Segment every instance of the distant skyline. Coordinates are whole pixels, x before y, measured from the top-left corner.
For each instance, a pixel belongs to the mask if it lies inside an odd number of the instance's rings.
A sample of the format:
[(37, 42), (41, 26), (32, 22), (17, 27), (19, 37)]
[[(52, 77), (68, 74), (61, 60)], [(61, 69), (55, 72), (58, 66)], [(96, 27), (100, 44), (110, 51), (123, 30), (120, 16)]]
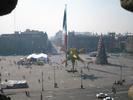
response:
[(36, 30), (47, 32), (48, 36), (50, 37), (55, 35), (55, 33), (62, 29), (63, 20), (63, 16), (65, 7), (65, 4), (67, 4), (67, 15), (68, 31), (72, 31), (85, 32), (93, 32), (102, 33), (113, 32), (122, 33), (129, 32), (133, 33), (133, 13), (132, 13), (121, 8), (119, 0), (55, 0), (57, 1), (49, 0), (18, 0), (18, 4), (13, 12), (7, 15), (3, 16), (0, 17), (0, 34), (7, 34), (12, 33), (15, 31), (19, 31), (23, 32), (27, 29)]

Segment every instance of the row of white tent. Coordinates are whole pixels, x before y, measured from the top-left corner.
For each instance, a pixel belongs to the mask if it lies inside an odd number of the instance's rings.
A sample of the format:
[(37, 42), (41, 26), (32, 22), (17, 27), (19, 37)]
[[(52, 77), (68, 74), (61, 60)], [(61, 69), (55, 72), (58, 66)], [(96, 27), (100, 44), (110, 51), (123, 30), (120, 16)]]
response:
[(2, 81), (1, 86), (3, 89), (7, 89), (20, 88), (28, 88), (28, 84), (26, 80), (8, 80), (7, 82), (3, 82)]

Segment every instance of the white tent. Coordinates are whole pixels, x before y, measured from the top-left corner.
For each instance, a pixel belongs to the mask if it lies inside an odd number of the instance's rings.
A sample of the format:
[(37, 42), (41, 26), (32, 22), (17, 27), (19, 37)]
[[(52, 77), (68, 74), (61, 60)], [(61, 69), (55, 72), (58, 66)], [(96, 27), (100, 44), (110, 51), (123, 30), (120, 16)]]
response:
[(28, 88), (28, 84), (26, 80), (10, 80), (6, 82), (2, 82), (1, 84), (2, 88), (8, 89), (9, 88)]
[(32, 59), (32, 58), (37, 60), (38, 61), (43, 61), (47, 62), (48, 60), (48, 55), (43, 53), (37, 54), (33, 53), (35, 54), (29, 54), (31, 55), (27, 56), (27, 59)]

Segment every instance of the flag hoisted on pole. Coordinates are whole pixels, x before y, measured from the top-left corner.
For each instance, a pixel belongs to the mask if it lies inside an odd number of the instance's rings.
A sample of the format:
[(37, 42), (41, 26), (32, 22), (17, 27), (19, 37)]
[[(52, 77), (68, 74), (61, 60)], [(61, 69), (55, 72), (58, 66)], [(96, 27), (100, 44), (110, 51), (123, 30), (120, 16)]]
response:
[(67, 68), (67, 41), (68, 43), (67, 38), (67, 5), (65, 5), (64, 15), (63, 20), (63, 36), (64, 40), (63, 38), (63, 44), (66, 51), (66, 56), (65, 54), (66, 58), (66, 62), (65, 65)]
[(63, 20), (63, 31), (64, 39), (63, 44), (65, 48), (66, 50), (67, 48), (67, 17), (66, 13), (68, 12), (66, 11), (67, 7), (66, 9), (67, 5), (65, 5), (64, 15)]

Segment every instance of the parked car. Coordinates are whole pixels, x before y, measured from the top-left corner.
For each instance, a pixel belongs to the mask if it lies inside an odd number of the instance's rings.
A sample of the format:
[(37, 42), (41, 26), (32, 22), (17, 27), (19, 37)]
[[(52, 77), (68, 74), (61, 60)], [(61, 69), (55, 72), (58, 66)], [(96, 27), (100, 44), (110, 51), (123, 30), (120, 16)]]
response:
[(99, 93), (95, 95), (97, 96), (95, 97), (103, 99), (104, 98), (108, 97), (108, 94), (104, 93)]
[(97, 53), (97, 51), (93, 51), (95, 52), (90, 52), (89, 55), (91, 57), (96, 57)]

